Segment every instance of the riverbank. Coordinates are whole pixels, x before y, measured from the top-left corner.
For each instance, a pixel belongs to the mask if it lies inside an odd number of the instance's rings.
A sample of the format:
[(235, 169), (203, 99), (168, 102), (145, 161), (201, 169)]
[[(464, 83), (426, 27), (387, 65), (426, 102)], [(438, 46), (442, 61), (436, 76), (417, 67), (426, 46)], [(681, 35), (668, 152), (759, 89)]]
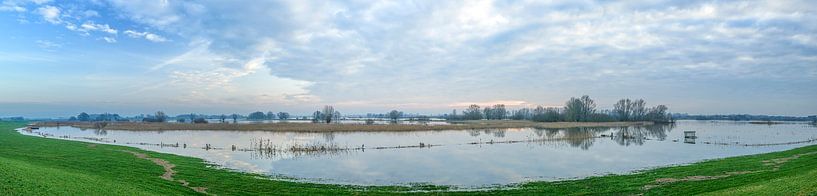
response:
[(26, 136), (18, 133), (12, 129), (25, 126), (25, 122), (0, 122), (0, 195), (194, 195), (198, 194), (243, 195), (281, 194), (286, 195), (356, 195), (439, 194), (443, 195), (478, 194), (597, 195), (683, 195), (700, 194), (805, 195), (817, 193), (817, 155), (817, 146), (809, 146), (786, 151), (713, 160), (688, 165), (653, 169), (626, 175), (612, 175), (554, 182), (533, 182), (487, 190), (458, 190), (454, 188), (437, 186), (353, 186), (318, 184), (270, 180), (263, 176), (226, 170), (206, 164), (200, 159), (146, 151), (128, 147)]
[(488, 121), (457, 121), (447, 125), (421, 125), (399, 124), (374, 125), (352, 124), (332, 124), (310, 123), (274, 123), (240, 124), (217, 123), (201, 124), (179, 123), (153, 123), (131, 122), (114, 122), (104, 123), (104, 126), (97, 123), (89, 122), (38, 122), (37, 126), (70, 126), (87, 129), (97, 129), (101, 127), (107, 130), (129, 130), (133, 131), (144, 130), (156, 131), (157, 130), (223, 130), (246, 131), (276, 131), (299, 132), (371, 132), (384, 131), (399, 132), (412, 131), (445, 130), (484, 129), (511, 128), (531, 128), (554, 129), (585, 127), (612, 127), (635, 126), (651, 125), (651, 122), (540, 122), (509, 120), (490, 120)]

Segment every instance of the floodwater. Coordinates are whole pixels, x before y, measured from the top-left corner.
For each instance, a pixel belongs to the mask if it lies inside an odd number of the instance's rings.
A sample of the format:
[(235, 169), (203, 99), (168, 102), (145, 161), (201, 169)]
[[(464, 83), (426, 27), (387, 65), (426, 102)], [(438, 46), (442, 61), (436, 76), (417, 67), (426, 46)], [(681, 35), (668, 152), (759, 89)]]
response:
[[(154, 151), (196, 157), (232, 169), (312, 182), (366, 185), (392, 185), (425, 183), (470, 188), (517, 183), (529, 181), (571, 179), (597, 175), (626, 173), (648, 168), (697, 162), (702, 160), (785, 150), (817, 143), (817, 126), (795, 123), (764, 125), (726, 121), (680, 121), (673, 125), (659, 125), (636, 127), (610, 128), (536, 129), (531, 128), (401, 132), (357, 132), (311, 133), (248, 131), (141, 131), (85, 130), (69, 127), (42, 128), (33, 132), (20, 131), (25, 134), (83, 141), (131, 146)], [(684, 139), (684, 131), (695, 131), (698, 139)]]

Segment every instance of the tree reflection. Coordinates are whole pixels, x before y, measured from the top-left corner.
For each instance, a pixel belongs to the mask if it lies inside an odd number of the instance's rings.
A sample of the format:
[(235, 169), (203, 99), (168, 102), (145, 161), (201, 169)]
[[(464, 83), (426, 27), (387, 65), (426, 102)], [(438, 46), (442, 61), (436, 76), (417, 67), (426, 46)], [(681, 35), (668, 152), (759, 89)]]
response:
[(659, 124), (655, 125), (644, 126), (622, 127), (617, 129), (612, 135), (613, 140), (620, 145), (627, 146), (634, 144), (637, 145), (644, 145), (645, 140), (654, 139), (661, 141), (665, 140), (667, 136), (667, 132), (669, 132), (675, 126), (672, 124)]
[(662, 124), (660, 125), (636, 126), (615, 128), (607, 127), (582, 127), (562, 129), (534, 129), (533, 132), (539, 139), (533, 141), (544, 143), (561, 142), (572, 147), (577, 147), (586, 150), (590, 148), (594, 144), (596, 139), (603, 138), (610, 138), (618, 144), (623, 146), (638, 145), (643, 145), (646, 140), (657, 140), (662, 141), (667, 138), (667, 133), (675, 126), (671, 124)]
[(102, 136), (108, 135), (107, 134), (107, 130), (101, 129), (94, 129), (93, 131), (95, 135)]

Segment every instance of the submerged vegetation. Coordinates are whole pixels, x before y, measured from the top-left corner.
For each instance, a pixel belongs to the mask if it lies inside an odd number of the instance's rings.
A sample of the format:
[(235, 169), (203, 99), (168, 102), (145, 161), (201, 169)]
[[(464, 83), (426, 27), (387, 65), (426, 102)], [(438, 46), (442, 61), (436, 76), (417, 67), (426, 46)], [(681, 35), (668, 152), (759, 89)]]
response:
[(480, 194), (592, 195), (681, 195), (704, 194), (716, 195), (733, 194), (764, 195), (808, 195), (817, 193), (817, 154), (817, 146), (810, 146), (779, 152), (713, 160), (687, 165), (653, 169), (625, 175), (611, 175), (552, 182), (534, 182), (475, 190), (459, 190), (453, 187), (423, 185), (411, 186), (356, 186), (306, 183), (287, 180), (271, 180), (264, 176), (232, 171), (211, 166), (199, 159), (145, 151), (129, 147), (42, 138), (21, 135), (12, 129), (24, 126), (25, 122), (0, 122), (0, 195), (33, 195), (48, 194), (71, 195), (189, 195), (205, 194), (228, 195), (257, 195), (262, 194), (295, 195), (389, 195), (401, 193), (445, 195)]

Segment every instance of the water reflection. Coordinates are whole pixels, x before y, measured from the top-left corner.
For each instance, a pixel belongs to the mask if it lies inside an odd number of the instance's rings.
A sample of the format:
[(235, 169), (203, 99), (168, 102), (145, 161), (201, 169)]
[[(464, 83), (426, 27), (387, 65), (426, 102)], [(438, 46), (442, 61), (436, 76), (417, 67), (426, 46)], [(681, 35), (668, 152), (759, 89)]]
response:
[[(337, 134), (347, 134), (331, 132), (320, 133), (321, 141), (313, 141), (309, 144), (289, 145), (283, 143), (269, 144), (273, 147), (254, 147), (243, 150), (257, 152), (259, 158), (277, 159), (281, 157), (318, 156), (322, 154), (331, 155), (360, 151), (373, 150), (415, 148), (430, 148), (436, 146), (481, 145), (496, 145), (522, 143), (555, 145), (562, 144), (584, 150), (589, 150), (597, 140), (607, 138), (622, 146), (643, 145), (648, 140), (655, 140), (662, 141), (666, 140), (667, 135), (674, 127), (673, 123), (656, 125), (625, 127), (586, 127), (559, 129), (534, 129), (530, 128), (518, 129), (499, 129), (465, 130), (473, 140), (450, 140), (439, 143), (418, 140), (418, 142), (413, 144), (395, 143), (389, 143), (378, 145), (366, 145), (364, 141), (355, 141), (361, 144), (349, 145), (348, 141), (341, 146), (335, 139)], [(374, 133), (380, 135), (388, 135), (393, 138), (412, 135), (409, 133)], [(506, 134), (513, 130), (515, 137), (506, 138)], [(252, 140), (269, 141), (271, 140), (261, 137)], [(523, 133), (528, 132), (533, 134), (523, 137)], [(256, 146), (254, 142), (249, 146)], [(434, 132), (446, 132), (444, 131), (430, 131)]]
[[(678, 125), (658, 125), (631, 127), (592, 127), (561, 129), (536, 129), (532, 128), (428, 131), (406, 132), (324, 132), (320, 133), (252, 131), (144, 131), (82, 130), (70, 127), (47, 127), (23, 133), (38, 136), (131, 146), (161, 152), (197, 157), (228, 168), (257, 173), (334, 183), (388, 185), (392, 184), (422, 182), (446, 185), (474, 185), (515, 183), (527, 180), (548, 180), (627, 172), (648, 167), (687, 163), (701, 160), (783, 150), (810, 144), (817, 140), (817, 127), (803, 124), (785, 124), (770, 126), (735, 122), (679, 121)], [(697, 141), (684, 141), (683, 131), (697, 131)]]

